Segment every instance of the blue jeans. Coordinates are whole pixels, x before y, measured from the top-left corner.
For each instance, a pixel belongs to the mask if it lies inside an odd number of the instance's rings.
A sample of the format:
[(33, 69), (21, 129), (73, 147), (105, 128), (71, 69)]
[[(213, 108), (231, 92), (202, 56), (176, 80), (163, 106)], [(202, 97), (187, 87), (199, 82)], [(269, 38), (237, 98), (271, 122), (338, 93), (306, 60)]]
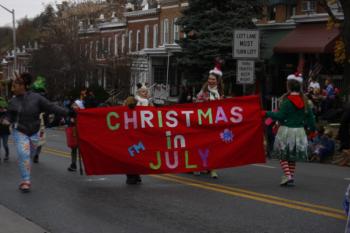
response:
[(13, 131), (13, 135), (17, 152), (19, 169), (22, 181), (30, 181), (31, 176), (31, 158), (35, 153), (39, 140), (39, 133), (36, 133), (31, 136), (28, 136), (14, 129)]

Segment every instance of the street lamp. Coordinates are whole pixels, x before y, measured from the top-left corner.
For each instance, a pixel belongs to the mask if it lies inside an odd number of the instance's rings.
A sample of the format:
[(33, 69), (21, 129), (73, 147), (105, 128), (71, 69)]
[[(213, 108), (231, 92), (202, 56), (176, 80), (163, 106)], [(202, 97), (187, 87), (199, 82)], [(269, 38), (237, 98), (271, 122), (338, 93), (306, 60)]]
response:
[(13, 28), (13, 38), (14, 54), (13, 52), (14, 60), (14, 71), (16, 71), (17, 67), (17, 59), (16, 42), (16, 33), (15, 16), (15, 10), (13, 9), (11, 10), (0, 4), (0, 8), (1, 7), (5, 10), (12, 14)]

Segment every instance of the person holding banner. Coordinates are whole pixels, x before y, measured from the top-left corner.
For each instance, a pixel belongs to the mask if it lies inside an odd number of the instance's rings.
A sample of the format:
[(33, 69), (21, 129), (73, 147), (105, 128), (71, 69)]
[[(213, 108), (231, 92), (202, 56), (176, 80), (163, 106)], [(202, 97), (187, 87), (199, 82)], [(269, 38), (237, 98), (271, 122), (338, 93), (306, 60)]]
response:
[[(70, 145), (71, 149), (71, 163), (67, 170), (71, 172), (76, 172), (77, 170), (77, 160), (78, 146), (76, 145)], [(74, 112), (80, 109), (85, 109), (85, 107), (82, 100), (78, 99), (74, 101), (71, 107), (71, 112)], [(71, 116), (70, 118), (69, 116), (68, 127), (69, 127), (73, 128), (71, 129), (76, 132), (76, 118), (75, 116)], [(70, 136), (77, 137), (73, 135), (72, 135)], [(74, 113), (73, 115), (75, 115)]]
[[(197, 94), (196, 102), (201, 102), (212, 101), (222, 99), (224, 94), (223, 83), (221, 77), (222, 77), (221, 64), (217, 61), (215, 68), (209, 71), (209, 75), (207, 80), (202, 87), (201, 91)], [(216, 171), (214, 170), (210, 170), (209, 173), (212, 178), (217, 179), (218, 175)], [(196, 172), (193, 174), (197, 175), (200, 175), (200, 172)]]
[(29, 91), (32, 80), (31, 74), (27, 73), (23, 73), (20, 75), (16, 75), (15, 79), (12, 83), (12, 91), (14, 96), (10, 101), (8, 109), (9, 117), (12, 124), (14, 141), (18, 156), (18, 163), (22, 180), (19, 186), (20, 190), (25, 193), (30, 191), (31, 187), (31, 158), (37, 147), (39, 140), (40, 121), (39, 116), (41, 112), (52, 112), (64, 116), (68, 114), (67, 110), (52, 103), (40, 94)]
[(287, 92), (281, 98), (281, 103), (279, 111), (275, 112), (269, 111), (267, 112), (263, 111), (263, 116), (269, 117), (280, 122), (280, 126), (277, 133), (274, 144), (272, 154), (280, 159), (280, 164), (284, 173), (281, 180), (280, 185), (283, 186), (294, 185), (294, 178), (296, 165), (296, 161), (301, 160), (306, 161), (308, 157), (307, 154), (308, 142), (304, 127), (305, 124), (310, 131), (315, 131), (315, 120), (314, 115), (308, 103), (308, 101), (302, 90), (303, 79), (300, 73), (296, 73), (288, 76), (287, 79)]

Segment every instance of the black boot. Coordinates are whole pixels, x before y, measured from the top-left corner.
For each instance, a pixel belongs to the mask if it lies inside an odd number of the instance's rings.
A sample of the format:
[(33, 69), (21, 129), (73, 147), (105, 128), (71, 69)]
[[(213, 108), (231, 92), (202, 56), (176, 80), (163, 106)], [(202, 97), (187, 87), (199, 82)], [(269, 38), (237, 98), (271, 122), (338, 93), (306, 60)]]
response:
[(77, 171), (77, 167), (75, 163), (74, 165), (73, 162), (68, 168), (67, 170), (71, 172), (76, 172)]
[(40, 162), (39, 161), (39, 156), (37, 155), (36, 154), (33, 158), (33, 162), (36, 163)]
[(7, 148), (5, 148), (5, 156), (4, 161), (8, 161), (9, 159), (9, 149)]
[(127, 175), (127, 177), (126, 184), (133, 185), (138, 183), (138, 177), (135, 175)]

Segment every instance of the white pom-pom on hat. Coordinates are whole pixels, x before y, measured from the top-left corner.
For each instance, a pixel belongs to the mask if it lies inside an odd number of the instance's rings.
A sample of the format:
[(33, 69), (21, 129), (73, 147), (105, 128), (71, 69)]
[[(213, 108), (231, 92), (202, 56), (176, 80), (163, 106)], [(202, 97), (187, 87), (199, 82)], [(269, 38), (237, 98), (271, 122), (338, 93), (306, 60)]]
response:
[(209, 74), (213, 74), (218, 76), (221, 77), (222, 77), (223, 74), (221, 70), (221, 64), (217, 62), (214, 69), (210, 70), (209, 73)]
[(301, 73), (297, 72), (296, 73), (288, 75), (287, 78), (287, 80), (294, 80), (300, 82), (298, 83), (303, 83), (303, 78)]

